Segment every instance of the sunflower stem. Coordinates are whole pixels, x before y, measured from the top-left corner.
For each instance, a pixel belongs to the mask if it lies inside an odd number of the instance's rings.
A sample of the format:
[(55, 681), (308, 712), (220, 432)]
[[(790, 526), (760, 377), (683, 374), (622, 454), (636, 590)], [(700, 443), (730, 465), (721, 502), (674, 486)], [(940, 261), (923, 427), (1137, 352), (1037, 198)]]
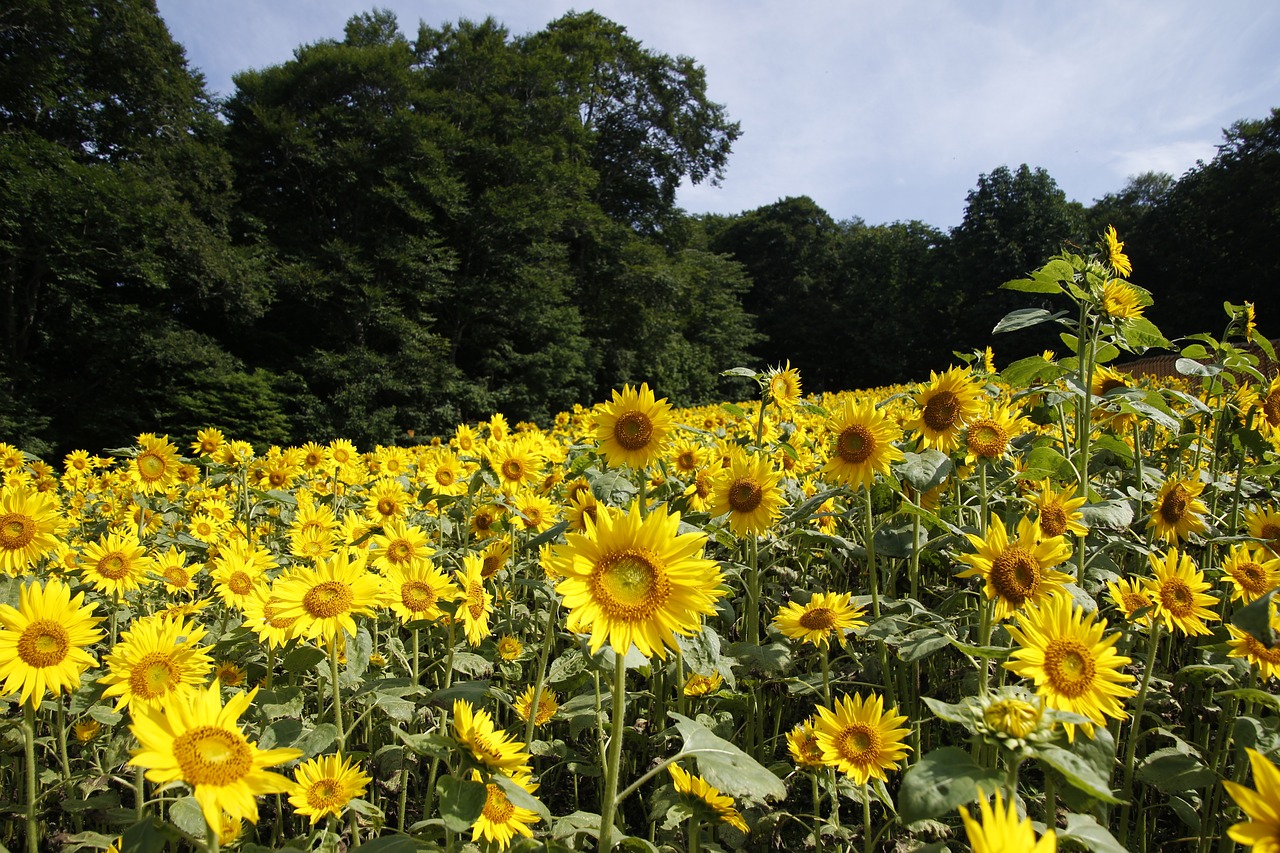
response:
[(1056, 807), (1056, 781), (1052, 771), (1046, 769), (1044, 776), (1044, 821), (1047, 828), (1056, 829), (1057, 818)]
[(345, 748), (345, 736), (343, 726), (339, 677), (339, 658), (337, 646), (337, 633), (329, 639), (329, 652), (333, 698), (333, 704), (334, 720), (337, 731), (336, 741), (340, 751)]
[(548, 607), (548, 617), (544, 632), (544, 640), (539, 656), (538, 668), (525, 733), (525, 745), (532, 743), (536, 720), (540, 712), (540, 704), (544, 689), (544, 682), (547, 664), (552, 646), (556, 635), (556, 628), (558, 616), (558, 603), (553, 597)]
[(829, 648), (829, 644), (825, 642), (820, 644), (821, 654), (821, 669), (823, 681), (824, 704), (828, 707), (832, 705), (832, 697), (830, 683)]
[(810, 774), (814, 816), (814, 837), (815, 853), (822, 853), (823, 849), (823, 844), (821, 834), (822, 819), (821, 814), (821, 795), (819, 785), (818, 777), (816, 772), (811, 771)]
[(1143, 710), (1158, 647), (1160, 622), (1152, 620), (1145, 668), (1136, 701), (1125, 750), (1122, 792), (1121, 798), (1124, 802), (1121, 808), (1120, 821), (1120, 843), (1125, 846), (1129, 833), (1129, 820), (1132, 804), (1134, 765), (1137, 743), (1141, 735)]
[(761, 591), (758, 567), (758, 539), (754, 535), (746, 540), (748, 574), (747, 581), (748, 604), (746, 614), (746, 639), (749, 644), (759, 645), (759, 612)]
[(614, 827), (625, 724), (625, 651), (621, 652), (615, 649), (615, 669), (611, 695), (612, 702), (611, 725), (607, 759), (605, 767), (605, 791), (602, 803), (599, 842), (599, 853), (608, 853), (612, 850)]
[(35, 712), (30, 698), (23, 706), (23, 718), (22, 729), (23, 733), (26, 771), (26, 802), (27, 848), (28, 853), (38, 853), (39, 827), (36, 816), (37, 780), (35, 758)]
[(864, 845), (864, 853), (872, 853), (873, 847), (873, 840), (871, 834), (871, 815), (869, 786), (865, 781), (862, 785), (863, 805), (863, 823)]
[(689, 818), (689, 842), (688, 849), (689, 853), (699, 853), (701, 846), (701, 824), (696, 814)]

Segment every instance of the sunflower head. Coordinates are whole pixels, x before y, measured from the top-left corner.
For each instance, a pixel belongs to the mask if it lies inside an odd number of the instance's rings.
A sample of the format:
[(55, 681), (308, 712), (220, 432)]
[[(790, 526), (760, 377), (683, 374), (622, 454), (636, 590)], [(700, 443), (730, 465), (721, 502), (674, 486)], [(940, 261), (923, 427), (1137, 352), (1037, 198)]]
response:
[(1019, 818), (1015, 802), (1011, 798), (1006, 805), (1000, 792), (996, 792), (993, 806), (979, 788), (979, 814), (981, 821), (975, 820), (965, 806), (960, 806), (959, 810), (970, 845), (977, 853), (994, 853), (998, 851), (1019, 851), (1023, 853), (1052, 853), (1057, 849), (1055, 832), (1051, 829), (1037, 840), (1030, 818)]
[(1103, 235), (1103, 247), (1106, 261), (1118, 275), (1126, 278), (1132, 274), (1132, 265), (1127, 255), (1123, 252), (1124, 242), (1118, 239), (1118, 235), (1114, 226), (1108, 225)]
[(664, 398), (658, 400), (645, 382), (637, 389), (625, 384), (622, 391), (613, 391), (612, 401), (599, 406), (595, 419), (595, 436), (607, 464), (611, 466), (623, 466), (639, 470), (645, 468), (660, 457), (673, 426), (671, 407)]

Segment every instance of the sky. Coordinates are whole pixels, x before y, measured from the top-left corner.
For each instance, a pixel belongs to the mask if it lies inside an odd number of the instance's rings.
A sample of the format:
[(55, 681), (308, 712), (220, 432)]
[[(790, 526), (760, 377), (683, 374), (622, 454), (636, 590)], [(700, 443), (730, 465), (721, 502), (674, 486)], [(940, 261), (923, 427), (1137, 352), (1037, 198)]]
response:
[(676, 201), (690, 213), (736, 213), (807, 194), (837, 220), (861, 219), (871, 225), (916, 219), (946, 230), (959, 224), (979, 175), (1022, 164), (1046, 169), (1069, 198), (1087, 205), (1147, 170), (1179, 175), (1213, 155), (1225, 129), (1237, 120), (1266, 118), (1280, 100), (1280, 4), (1271, 0), (1110, 0), (875, 0), (602, 0), (593, 4), (544, 0), (156, 0), (160, 13), (213, 94), (231, 95), (233, 73), (288, 62), (297, 45), (342, 37), (347, 18), (378, 6), (393, 10), (410, 39), (422, 20), (429, 25), (494, 17), (515, 36), (537, 31), (569, 11), (592, 9), (627, 28), (628, 34), (656, 53), (691, 56), (706, 69), (708, 94), (742, 128), (721, 183), (682, 186)]

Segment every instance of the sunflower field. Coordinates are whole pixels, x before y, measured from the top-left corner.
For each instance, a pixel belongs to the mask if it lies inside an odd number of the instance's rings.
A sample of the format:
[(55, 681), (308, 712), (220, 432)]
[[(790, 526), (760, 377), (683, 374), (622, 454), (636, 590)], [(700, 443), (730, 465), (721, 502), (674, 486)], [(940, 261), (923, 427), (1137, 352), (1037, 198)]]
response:
[(1061, 253), (1028, 277), (1005, 284), (1037, 305), (1008, 314), (995, 333), (1056, 323), (1065, 348), (998, 367), (989, 348), (916, 385), (806, 397), (796, 369), (730, 369), (759, 383), (759, 399), (680, 411), (644, 384), (559, 416), (550, 428), (493, 418), (364, 452), (345, 440), (262, 450), (208, 427), (185, 448), (152, 433), (103, 456), (73, 451), (61, 470), (2, 443), (0, 507), (0, 844), (12, 851), (164, 850), (515, 850), (1116, 851), (1280, 849), (1280, 718), (1277, 589), (1280, 585), (1280, 383), (1270, 342), (1255, 329), (1252, 305), (1226, 305), (1225, 332), (1181, 340), (1164, 379), (1125, 366), (1150, 348), (1174, 347), (1143, 314), (1153, 298), (1134, 283), (1122, 243), (1110, 228), (1092, 254)]

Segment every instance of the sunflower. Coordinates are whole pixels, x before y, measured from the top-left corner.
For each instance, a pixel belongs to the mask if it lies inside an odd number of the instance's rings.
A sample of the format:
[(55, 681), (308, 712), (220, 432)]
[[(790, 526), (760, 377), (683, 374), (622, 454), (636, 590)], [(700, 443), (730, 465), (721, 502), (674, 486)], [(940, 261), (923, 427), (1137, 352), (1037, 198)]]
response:
[(1222, 566), (1223, 572), (1233, 585), (1231, 601), (1242, 600), (1246, 604), (1255, 600), (1268, 591), (1280, 585), (1280, 558), (1273, 557), (1269, 551), (1244, 543), (1233, 546), (1229, 556)]
[(288, 748), (261, 750), (244, 736), (236, 721), (251, 706), (257, 691), (235, 693), (223, 706), (220, 683), (216, 679), (206, 688), (183, 688), (182, 701), (167, 702), (163, 707), (138, 706), (132, 709), (133, 723), (129, 728), (141, 744), (128, 764), (146, 769), (146, 779), (163, 784), (180, 780), (190, 786), (209, 827), (222, 828), (223, 810), (233, 819), (258, 820), (257, 795), (290, 792), (295, 784), (287, 778), (264, 769), (302, 756), (299, 750)]
[(318, 562), (314, 569), (300, 566), (274, 584), (270, 603), (280, 618), (298, 618), (293, 627), (296, 635), (312, 639), (322, 638), (332, 642), (341, 631), (353, 636), (357, 633), (354, 616), (371, 616), (382, 604), (379, 578), (368, 571), (365, 552), (352, 552), (342, 549), (331, 559)]
[(507, 420), (502, 413), (494, 413), (486, 424), (490, 439), (497, 441), (505, 441), (509, 433), (509, 425)]
[(250, 595), (266, 583), (266, 572), (276, 565), (269, 551), (260, 546), (254, 546), (241, 539), (229, 544), (214, 561), (214, 568), (211, 574), (215, 590), (226, 605), (237, 608), (243, 608)]
[(593, 493), (588, 490), (575, 493), (569, 500), (567, 513), (570, 529), (577, 532), (585, 532), (587, 518), (595, 524), (598, 507), (598, 502)]
[(90, 543), (85, 546), (80, 564), (81, 574), (98, 591), (108, 595), (118, 595), (137, 589), (147, 577), (153, 566), (153, 561), (135, 539), (128, 539), (116, 533), (103, 534), (96, 543)]
[(491, 540), (485, 547), (480, 554), (482, 561), (482, 577), (487, 580), (491, 578), (504, 568), (510, 560), (512, 553), (510, 540), (504, 538)]
[(940, 375), (932, 371), (929, 384), (915, 396), (915, 401), (921, 411), (903, 424), (905, 428), (919, 433), (923, 446), (949, 453), (959, 448), (961, 436), (967, 423), (980, 415), (982, 408), (982, 390), (964, 367), (954, 367)]
[(89, 718), (76, 721), (73, 726), (73, 734), (77, 741), (83, 744), (94, 740), (101, 732), (102, 725), (95, 719)]
[(541, 495), (530, 492), (526, 492), (516, 496), (513, 501), (513, 505), (518, 515), (520, 524), (524, 529), (533, 533), (540, 533), (546, 531), (557, 521), (559, 510), (549, 499)]
[(693, 482), (683, 491), (683, 496), (687, 498), (687, 508), (692, 511), (697, 512), (705, 511), (710, 507), (715, 487), (715, 475), (711, 469), (703, 468), (696, 473)]
[(802, 385), (800, 375), (797, 369), (792, 368), (788, 359), (785, 367), (775, 367), (768, 370), (764, 378), (765, 403), (774, 403), (781, 409), (785, 411), (793, 407), (800, 402), (802, 391)]
[(1123, 252), (1124, 242), (1118, 239), (1118, 235), (1114, 226), (1108, 225), (1103, 235), (1103, 243), (1107, 261), (1116, 272), (1122, 276), (1127, 277), (1132, 274), (1132, 266), (1130, 260)]
[(391, 610), (405, 623), (421, 620), (438, 620), (443, 615), (438, 602), (455, 600), (458, 591), (451, 581), (428, 560), (420, 560), (403, 567), (395, 567), (386, 573), (383, 580), (384, 598)]
[(326, 815), (338, 817), (351, 800), (361, 796), (367, 789), (372, 779), (348, 759), (336, 754), (317, 757), (301, 763), (295, 769), (296, 786), (288, 799), (298, 815), (309, 816), (312, 827)]
[(834, 711), (820, 705), (814, 729), (824, 762), (851, 777), (856, 784), (865, 785), (872, 777), (887, 782), (886, 771), (893, 770), (911, 748), (901, 741), (910, 731), (901, 725), (908, 718), (898, 714), (896, 708), (884, 710), (882, 696), (873, 695), (864, 699), (859, 693), (836, 700)]
[(709, 676), (705, 676), (695, 672), (690, 674), (683, 687), (682, 692), (685, 696), (698, 697), (709, 695), (719, 689), (723, 683), (723, 678), (718, 671)]
[(1218, 598), (1204, 593), (1210, 586), (1189, 555), (1179, 553), (1177, 547), (1169, 548), (1163, 560), (1154, 554), (1147, 556), (1156, 578), (1147, 581), (1147, 589), (1153, 601), (1153, 616), (1170, 630), (1179, 629), (1186, 635), (1208, 635), (1210, 631), (1205, 624), (1205, 620), (1217, 621), (1219, 616), (1207, 607), (1219, 604)]
[(1253, 774), (1255, 789), (1250, 789), (1233, 781), (1224, 780), (1222, 784), (1248, 819), (1233, 825), (1226, 831), (1229, 837), (1240, 844), (1254, 848), (1261, 853), (1273, 853), (1280, 848), (1280, 770), (1262, 754), (1249, 747), (1247, 751)]
[(1006, 619), (1029, 602), (1041, 603), (1051, 596), (1064, 592), (1063, 585), (1074, 580), (1070, 575), (1052, 569), (1070, 558), (1071, 550), (1062, 536), (1041, 538), (1037, 524), (1024, 517), (1019, 520), (1017, 538), (1011, 541), (1003, 521), (999, 516), (993, 516), (986, 538), (973, 534), (965, 534), (977, 553), (958, 555), (957, 560), (971, 566), (956, 577), (983, 577), (987, 598), (995, 602), (994, 618), (998, 621)]
[(511, 495), (538, 481), (545, 466), (545, 457), (534, 443), (523, 436), (512, 440), (491, 442), (486, 452), (486, 457), (492, 470), (497, 475), (500, 489), (504, 494)]
[(183, 619), (172, 620), (159, 616), (149, 616), (134, 621), (102, 661), (110, 672), (97, 681), (106, 686), (102, 697), (118, 697), (115, 708), (117, 712), (126, 707), (155, 707), (172, 700), (183, 685), (198, 687), (203, 685), (213, 665), (210, 656), (198, 645), (206, 637), (206, 629), (198, 623), (189, 624)]
[(708, 456), (708, 449), (699, 442), (684, 438), (676, 441), (670, 450), (667, 457), (678, 476), (682, 478), (687, 478), (695, 474), (698, 470), (706, 465)]
[[(1115, 652), (1115, 645), (1120, 636), (1119, 632), (1103, 637), (1108, 624), (1074, 605), (1069, 596), (1052, 596), (1044, 602), (1017, 613), (1017, 626), (1005, 626), (1019, 647), (1002, 666), (1022, 677), (1032, 679), (1038, 693), (1049, 708), (1082, 715), (1092, 722), (1079, 724), (1091, 738), (1094, 725), (1104, 725), (1106, 716), (1122, 720), (1126, 715), (1121, 701), (1137, 692), (1123, 685), (1136, 679), (1121, 670), (1132, 660)], [(1069, 740), (1074, 742), (1075, 724), (1063, 722)]]
[(238, 687), (244, 685), (247, 680), (247, 671), (231, 660), (220, 660), (215, 663), (214, 670), (214, 680), (228, 687)]
[(467, 554), (463, 557), (464, 568), (454, 571), (459, 587), (455, 597), (460, 603), (456, 617), (462, 619), (469, 645), (478, 646), (490, 632), (489, 620), (493, 610), (493, 596), (485, 587), (483, 575), (483, 560), (479, 555)]
[(104, 633), (95, 628), (100, 618), (93, 615), (97, 605), (84, 605), (84, 592), (72, 598), (70, 588), (55, 577), (42, 586), (37, 583), (24, 584), (19, 591), (19, 608), (0, 603), (0, 679), (4, 679), (2, 691), (6, 695), (20, 690), (19, 704), (31, 702), (33, 709), (39, 709), (46, 688), (56, 697), (64, 691), (70, 693), (79, 688), (81, 675), (97, 664), (85, 649), (103, 637)]
[(973, 853), (1052, 853), (1057, 850), (1056, 835), (1053, 829), (1049, 829), (1037, 840), (1030, 818), (1019, 818), (1015, 802), (1011, 798), (1006, 807), (1000, 791), (996, 790), (994, 807), (987, 799), (984, 793), (978, 789), (981, 822), (973, 819), (965, 806), (960, 806), (959, 810)]
[(806, 604), (791, 602), (783, 606), (774, 618), (773, 623), (785, 636), (821, 647), (828, 646), (833, 634), (842, 639), (846, 631), (867, 626), (859, 617), (864, 616), (864, 611), (851, 603), (852, 593), (817, 593), (812, 596)]
[(210, 427), (199, 430), (195, 441), (190, 444), (191, 452), (208, 457), (213, 456), (223, 444), (225, 440), (224, 434), (217, 428)]
[(1274, 507), (1264, 506), (1256, 509), (1252, 506), (1244, 511), (1244, 515), (1249, 536), (1260, 541), (1274, 554), (1280, 556), (1280, 514)]
[(1100, 306), (1103, 313), (1114, 319), (1134, 319), (1142, 317), (1144, 308), (1142, 300), (1137, 290), (1126, 282), (1118, 279), (1111, 279), (1104, 284), (1100, 297)]
[(374, 482), (367, 494), (364, 509), (364, 516), (371, 521), (385, 525), (389, 520), (397, 520), (406, 515), (413, 502), (412, 496), (408, 494), (397, 480), (390, 478), (381, 478)]
[[(256, 633), (260, 641), (273, 648), (278, 648), (286, 644), (293, 637), (292, 628), (298, 617), (281, 617), (278, 613), (278, 606), (272, 603), (273, 593), (271, 587), (256, 585), (244, 603), (242, 609), (245, 625)], [(223, 678), (224, 683), (228, 680)]]
[[(534, 721), (535, 726), (542, 726), (552, 718), (559, 708), (559, 704), (556, 696), (552, 691), (544, 687), (538, 698), (536, 715)], [(514, 711), (521, 720), (527, 722), (534, 702), (535, 687), (531, 684), (513, 703)]]
[(35, 567), (38, 562), (57, 548), (60, 536), (67, 526), (56, 496), (50, 492), (30, 491), (25, 488), (0, 490), (0, 570), (16, 577)]
[(1155, 535), (1163, 541), (1173, 543), (1187, 539), (1190, 533), (1202, 533), (1208, 528), (1203, 516), (1208, 511), (1207, 507), (1198, 497), (1204, 489), (1204, 483), (1178, 479), (1172, 479), (1165, 482), (1156, 497), (1151, 515), (1146, 526), (1146, 530), (1154, 530)]
[(892, 443), (903, 435), (896, 422), (875, 407), (871, 400), (858, 401), (846, 399), (841, 409), (837, 411), (825, 425), (832, 442), (830, 457), (820, 472), (826, 479), (852, 486), (872, 487), (875, 474), (888, 475), (890, 463), (903, 459), (903, 452)]
[(622, 391), (612, 391), (612, 401), (599, 406), (595, 415), (594, 432), (607, 465), (643, 469), (660, 457), (673, 424), (671, 409), (665, 398), (657, 399), (645, 382), (638, 390), (626, 384)]
[(780, 482), (781, 474), (774, 470), (767, 457), (735, 453), (728, 468), (722, 470), (717, 478), (709, 511), (713, 518), (727, 515), (730, 529), (739, 536), (763, 535), (781, 514), (785, 502)]
[(453, 735), (456, 742), (478, 762), (489, 770), (510, 776), (517, 775), (525, 768), (530, 758), (530, 753), (523, 751), (524, 743), (514, 741), (506, 733), (497, 731), (492, 718), (486, 710), (475, 710), (467, 700), (457, 699), (453, 705)]
[(1111, 599), (1117, 606), (1128, 620), (1137, 624), (1151, 624), (1153, 616), (1154, 602), (1145, 582), (1139, 579), (1122, 578), (1107, 584)]
[(129, 470), (130, 478), (144, 494), (154, 494), (165, 490), (176, 481), (180, 462), (176, 447), (166, 437), (158, 437), (151, 433), (142, 433), (137, 438), (140, 448), (130, 463)]
[(470, 534), (480, 540), (484, 540), (494, 536), (499, 532), (499, 526), (504, 516), (504, 510), (499, 506), (490, 504), (479, 506), (473, 509), (468, 523)]
[(517, 638), (508, 634), (500, 637), (496, 645), (496, 650), (498, 657), (507, 662), (515, 661), (522, 655), (524, 650), (523, 646)]
[(673, 763), (668, 766), (675, 791), (683, 796), (697, 808), (716, 821), (728, 824), (744, 833), (748, 833), (749, 829), (741, 814), (735, 807), (732, 797), (723, 794), (701, 777), (690, 773), (677, 764)]
[(815, 719), (811, 717), (795, 725), (791, 731), (787, 733), (786, 738), (790, 755), (797, 767), (815, 770), (826, 766), (815, 729)]
[[(1245, 659), (1259, 668), (1259, 675), (1264, 684), (1274, 677), (1280, 678), (1280, 644), (1273, 647), (1265, 645), (1252, 635), (1231, 624), (1227, 624), (1229, 635), (1228, 643), (1230, 650), (1227, 657)], [(1274, 600), (1270, 609), (1269, 623), (1273, 631), (1280, 631), (1280, 613)]]
[(420, 478), (433, 494), (455, 496), (465, 494), (468, 486), (462, 462), (453, 454), (439, 451), (431, 456), (421, 471)]
[(1061, 491), (1055, 491), (1051, 480), (1047, 479), (1040, 482), (1033, 502), (1037, 510), (1037, 521), (1041, 537), (1056, 537), (1070, 533), (1080, 537), (1087, 535), (1088, 528), (1079, 509), (1087, 502), (1084, 497), (1075, 497), (1077, 485), (1073, 483), (1063, 487)]
[(382, 532), (372, 537), (372, 547), (373, 566), (385, 575), (394, 568), (402, 568), (412, 563), (424, 560), (434, 553), (434, 549), (429, 545), (427, 534), (420, 527), (407, 523), (400, 519), (387, 520), (382, 528)]
[[(513, 804), (500, 785), (489, 780), (486, 784), (486, 798), (481, 814), (474, 823), (472, 841), (476, 842), (482, 837), (502, 850), (508, 848), (516, 834), (532, 837), (531, 825), (539, 822), (540, 818), (535, 811)], [(527, 772), (512, 777), (512, 781), (531, 795), (538, 787)], [(478, 771), (472, 770), (472, 781), (482, 781), (483, 777)]]
[(589, 525), (585, 533), (567, 533), (567, 544), (552, 549), (551, 569), (564, 578), (557, 587), (569, 612), (565, 623), (570, 631), (591, 633), (591, 649), (594, 654), (608, 641), (616, 654), (626, 654), (633, 644), (643, 656), (665, 658), (667, 649), (677, 647), (675, 635), (693, 636), (700, 630), (702, 617), (715, 613), (715, 602), (726, 592), (720, 588), (723, 576), (715, 562), (702, 558), (707, 534), (699, 532), (678, 533), (680, 514), (669, 514), (664, 503), (642, 518), (635, 502), (627, 513), (601, 506), (597, 523)]

